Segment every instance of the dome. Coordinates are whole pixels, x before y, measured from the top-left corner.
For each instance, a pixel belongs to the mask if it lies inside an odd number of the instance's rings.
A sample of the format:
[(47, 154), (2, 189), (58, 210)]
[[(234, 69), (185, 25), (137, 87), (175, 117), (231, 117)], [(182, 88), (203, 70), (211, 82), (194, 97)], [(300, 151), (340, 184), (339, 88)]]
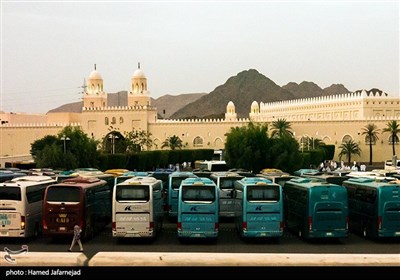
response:
[(100, 73), (96, 70), (94, 70), (90, 73), (89, 78), (90, 79), (102, 79), (102, 77)]
[(257, 108), (258, 109), (259, 108), (258, 103), (259, 102), (253, 101), (251, 105), (251, 108)]
[(236, 109), (235, 108), (235, 106), (233, 102), (231, 101), (229, 101), (227, 105), (227, 109), (230, 108)]
[(133, 78), (146, 78), (145, 74), (144, 73), (141, 69), (137, 69), (134, 73), (132, 77)]

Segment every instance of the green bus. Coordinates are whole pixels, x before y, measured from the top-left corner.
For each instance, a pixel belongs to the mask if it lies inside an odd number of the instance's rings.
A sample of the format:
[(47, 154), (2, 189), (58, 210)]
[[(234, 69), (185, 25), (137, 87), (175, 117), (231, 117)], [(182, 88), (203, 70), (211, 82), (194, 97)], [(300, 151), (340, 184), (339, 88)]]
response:
[(343, 186), (347, 187), (349, 204), (349, 224), (350, 230), (361, 234), (365, 237), (371, 238), (392, 237), (400, 237), (400, 183), (395, 181), (389, 182), (381, 181), (368, 178), (351, 178), (343, 182)]
[(285, 199), (284, 206), (285, 220), (287, 228), (298, 233), (299, 237), (310, 238), (340, 238), (348, 236), (348, 204), (347, 191), (345, 187), (317, 180), (313, 180), (309, 178), (294, 178), (284, 183), (283, 189)]

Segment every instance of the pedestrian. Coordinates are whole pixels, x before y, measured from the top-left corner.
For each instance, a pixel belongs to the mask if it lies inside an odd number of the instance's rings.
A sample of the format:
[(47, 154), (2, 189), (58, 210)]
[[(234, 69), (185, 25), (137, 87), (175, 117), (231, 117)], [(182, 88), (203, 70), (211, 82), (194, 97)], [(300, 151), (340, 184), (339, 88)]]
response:
[(80, 238), (81, 238), (81, 233), (82, 231), (79, 225), (75, 225), (74, 228), (74, 235), (70, 248), (68, 250), (70, 253), (77, 242), (80, 248), (80, 252), (82, 252), (84, 251), (83, 248)]

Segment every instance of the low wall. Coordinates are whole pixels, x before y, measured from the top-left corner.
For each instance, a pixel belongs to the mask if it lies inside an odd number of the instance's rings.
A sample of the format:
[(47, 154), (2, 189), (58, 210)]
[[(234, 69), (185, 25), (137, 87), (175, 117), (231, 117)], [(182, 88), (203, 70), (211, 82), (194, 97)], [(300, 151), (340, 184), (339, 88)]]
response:
[(82, 266), (86, 266), (88, 259), (83, 253), (77, 253), (69, 252), (65, 253), (57, 252), (30, 252), (13, 255), (8, 255), (8, 257), (5, 257), (6, 253), (1, 251), (0, 256), (0, 266), (13, 266), (11, 267), (20, 266)]
[(99, 252), (89, 260), (88, 266), (400, 266), (400, 254), (296, 254), (242, 253), (185, 253), (141, 252), (137, 253), (133, 252)]

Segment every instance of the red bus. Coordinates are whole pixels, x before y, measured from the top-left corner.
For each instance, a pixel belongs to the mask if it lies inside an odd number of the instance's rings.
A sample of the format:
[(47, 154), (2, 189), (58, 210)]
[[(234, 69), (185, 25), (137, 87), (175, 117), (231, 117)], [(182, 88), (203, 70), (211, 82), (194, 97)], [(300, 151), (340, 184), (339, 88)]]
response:
[(106, 181), (96, 178), (90, 178), (76, 177), (48, 186), (46, 189), (43, 202), (43, 213), (42, 217), (43, 227), (43, 234), (54, 237), (66, 235), (73, 235), (73, 229), (75, 224), (79, 225), (82, 230), (82, 234), (83, 238), (91, 237), (111, 221), (111, 193)]

